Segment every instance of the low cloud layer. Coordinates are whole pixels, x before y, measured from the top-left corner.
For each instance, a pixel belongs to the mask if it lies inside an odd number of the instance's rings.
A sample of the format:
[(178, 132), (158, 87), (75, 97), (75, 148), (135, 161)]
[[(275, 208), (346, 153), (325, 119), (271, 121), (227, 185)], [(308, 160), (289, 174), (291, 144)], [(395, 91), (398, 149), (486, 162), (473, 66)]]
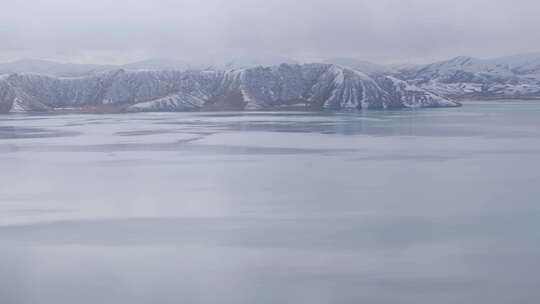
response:
[(94, 0), (90, 1), (70, 0), (30, 0), (26, 1), (5, 1), (0, 12), (0, 61), (29, 57), (36, 58), (101, 63), (119, 63), (153, 57), (190, 58), (207, 54), (267, 54), (297, 57), (316, 57), (345, 56), (380, 62), (423, 62), (460, 55), (488, 57), (525, 52), (540, 51), (540, 2), (533, 0), (498, 1), (488, 0), (332, 0), (276, 0), (272, 1), (254, 0)]

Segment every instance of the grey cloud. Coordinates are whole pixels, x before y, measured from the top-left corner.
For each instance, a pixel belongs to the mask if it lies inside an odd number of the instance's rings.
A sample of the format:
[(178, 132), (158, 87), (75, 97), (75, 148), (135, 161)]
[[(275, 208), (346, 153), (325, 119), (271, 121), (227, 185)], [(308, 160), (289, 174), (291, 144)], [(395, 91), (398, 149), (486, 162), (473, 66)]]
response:
[(349, 56), (380, 62), (428, 61), (459, 55), (487, 57), (540, 50), (540, 19), (536, 18), (540, 10), (540, 4), (533, 0), (497, 1), (487, 0), (382, 0), (376, 1), (354, 0), (277, 0), (273, 1), (253, 0), (183, 0), (179, 1), (167, 0), (102, 0), (84, 1), (62, 0), (29, 0), (3, 3), (0, 18), (2, 22), (0, 29), (0, 61), (24, 57), (32, 57), (105, 63), (122, 62), (149, 57), (168, 57), (187, 58), (207, 53), (265, 53), (288, 56)]

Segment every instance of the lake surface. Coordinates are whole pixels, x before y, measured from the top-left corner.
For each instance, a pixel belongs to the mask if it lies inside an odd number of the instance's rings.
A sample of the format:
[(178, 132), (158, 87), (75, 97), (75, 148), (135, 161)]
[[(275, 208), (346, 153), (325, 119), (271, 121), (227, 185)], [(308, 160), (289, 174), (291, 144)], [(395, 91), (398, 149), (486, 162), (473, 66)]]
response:
[(0, 115), (0, 300), (1, 304), (237, 303), (540, 303), (540, 102), (470, 102), (462, 108), (346, 113), (261, 112), (253, 113), (161, 113), (109, 115)]

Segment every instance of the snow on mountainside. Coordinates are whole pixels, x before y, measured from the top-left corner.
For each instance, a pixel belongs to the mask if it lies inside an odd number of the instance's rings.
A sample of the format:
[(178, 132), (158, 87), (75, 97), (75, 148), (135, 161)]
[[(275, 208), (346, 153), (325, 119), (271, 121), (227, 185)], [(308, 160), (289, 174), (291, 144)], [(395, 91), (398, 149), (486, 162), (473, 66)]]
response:
[(164, 111), (215, 110), (274, 109), (296, 107), (307, 109), (394, 109), (408, 107), (436, 107), (459, 106), (459, 104), (392, 77), (378, 76), (370, 76), (355, 70), (329, 64), (314, 64), (296, 65), (282, 64), (278, 66), (222, 71), (134, 71), (116, 70), (83, 77), (63, 78), (31, 74), (14, 74), (0, 81), (0, 112), (19, 112), (75, 109), (98, 111)]
[(195, 69), (191, 62), (187, 61), (177, 60), (165, 58), (156, 58), (125, 64), (116, 68), (122, 68), (128, 70), (186, 70)]
[(517, 55), (511, 56), (503, 57), (491, 60), (495, 64), (499, 66), (510, 70), (518, 75), (523, 75), (527, 76), (530, 75), (534, 75), (534, 78), (539, 79), (540, 73), (540, 53), (530, 53), (528, 54)]
[(105, 65), (64, 63), (52, 61), (31, 59), (27, 59), (4, 63), (0, 63), (0, 78), (4, 75), (19, 73), (29, 73), (62, 77), (75, 77), (86, 76), (120, 69), (136, 71), (176, 71), (199, 70), (223, 70), (248, 68), (258, 66), (269, 66), (278, 65), (282, 63), (293, 64), (299, 63), (292, 59), (286, 57), (265, 55), (245, 55), (243, 56), (234, 56), (222, 57), (202, 56), (199, 58), (192, 58), (188, 60), (183, 60), (167, 58), (157, 58), (134, 62), (122, 65)]
[(30, 111), (78, 107), (91, 107), (105, 111), (131, 110), (136, 111), (156, 110), (163, 111), (177, 111), (205, 109), (257, 109), (283, 107), (296, 107), (341, 109), (346, 108), (392, 108), (426, 106), (446, 106), (456, 104), (447, 100), (478, 99), (540, 99), (540, 53), (488, 59), (480, 59), (464, 56), (426, 65), (379, 65), (355, 59), (336, 57), (316, 60), (324, 63), (308, 63), (298, 66), (295, 60), (277, 56), (230, 56), (230, 60), (223, 60), (223, 56), (202, 58), (185, 61), (166, 59), (153, 59), (119, 66), (60, 63), (40, 60), (22, 60), (10, 63), (0, 64), (0, 97), (3, 103), (0, 107), (0, 111)]
[(540, 53), (490, 59), (480, 59), (469, 57), (457, 57), (450, 60), (417, 67), (401, 69), (396, 76), (436, 94), (457, 99), (472, 98), (540, 98)]
[(369, 75), (390, 75), (396, 73), (396, 70), (390, 66), (377, 64), (371, 62), (360, 60), (354, 58), (342, 57), (328, 57), (330, 58), (325, 58), (314, 61), (315, 62), (319, 62), (344, 66), (360, 71)]
[(200, 58), (194, 58), (190, 60), (181, 60), (162, 58), (146, 60), (127, 64), (117, 67), (128, 70), (176, 70), (180, 71), (193, 70), (221, 70), (242, 69), (260, 66), (269, 66), (278, 65), (283, 63), (292, 64), (297, 64), (298, 62), (289, 58), (277, 56), (264, 56), (245, 56), (221, 58), (214, 58), (210, 57)]
[(0, 63), (0, 75), (4, 74), (25, 73), (31, 73), (55, 76), (73, 77), (106, 71), (114, 68), (114, 66), (87, 64), (61, 63), (52, 61), (31, 59), (25, 59), (6, 63)]

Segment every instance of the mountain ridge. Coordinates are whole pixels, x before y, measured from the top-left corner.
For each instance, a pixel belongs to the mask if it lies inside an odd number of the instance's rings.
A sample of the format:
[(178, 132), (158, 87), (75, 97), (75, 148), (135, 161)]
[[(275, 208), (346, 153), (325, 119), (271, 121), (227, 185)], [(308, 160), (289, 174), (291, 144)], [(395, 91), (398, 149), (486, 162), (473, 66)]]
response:
[(460, 56), (447, 60), (416, 67), (400, 69), (395, 75), (399, 78), (434, 93), (448, 98), (459, 99), (540, 99), (540, 53), (529, 53), (529, 54), (509, 56), (489, 59), (482, 59), (465, 56)]
[(129, 71), (121, 69), (83, 77), (65, 78), (32, 74), (13, 74), (0, 81), (0, 108), (5, 112), (24, 112), (84, 109), (102, 111), (183, 111), (206, 110), (249, 110), (298, 108), (314, 110), (329, 109), (333, 110), (352, 109), (391, 109), (425, 107), (444, 107), (459, 106), (459, 103), (449, 100), (393, 77), (381, 76), (374, 77), (355, 70), (332, 64), (282, 64), (277, 66), (221, 71)]
[(290, 108), (317, 109), (388, 109), (416, 107), (459, 106), (458, 100), (477, 99), (540, 99), (540, 53), (527, 54), (485, 59), (463, 56), (424, 65), (379, 65), (355, 59), (337, 57), (326, 59), (326, 63), (297, 63), (293, 60), (283, 64), (265, 65), (261, 63), (285, 60), (281, 57), (252, 58), (209, 65), (198, 63), (194, 65), (184, 61), (150, 60), (119, 66), (63, 63), (35, 60), (24, 60), (0, 65), (0, 74), (8, 67), (20, 71), (31, 71), (0, 75), (0, 112), (51, 111), (77, 109), (90, 109), (108, 112), (113, 111), (180, 111), (203, 110), (248, 110)]

